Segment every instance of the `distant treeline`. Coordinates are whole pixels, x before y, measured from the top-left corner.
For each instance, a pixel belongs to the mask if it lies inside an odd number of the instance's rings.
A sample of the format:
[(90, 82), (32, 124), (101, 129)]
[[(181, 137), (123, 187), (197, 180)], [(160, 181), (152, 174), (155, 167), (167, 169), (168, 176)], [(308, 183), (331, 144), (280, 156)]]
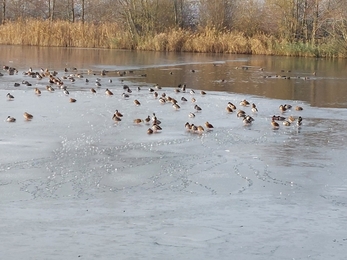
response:
[(110, 48), (145, 50), (233, 53), (323, 57), (347, 57), (347, 0), (212, 0), (60, 0), (34, 1), (2, 0), (0, 34), (0, 44), (16, 44), (46, 46), (60, 46)]

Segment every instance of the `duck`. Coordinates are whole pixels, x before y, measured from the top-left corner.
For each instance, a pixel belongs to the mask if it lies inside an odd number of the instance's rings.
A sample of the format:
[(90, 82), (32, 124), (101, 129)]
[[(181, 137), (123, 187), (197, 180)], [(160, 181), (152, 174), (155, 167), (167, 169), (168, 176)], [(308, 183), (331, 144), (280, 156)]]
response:
[(12, 101), (14, 98), (14, 96), (9, 93), (5, 96), (7, 96), (8, 100)]
[(302, 120), (303, 120), (301, 116), (299, 116), (297, 122), (297, 126), (301, 126), (302, 124)]
[(112, 96), (113, 94), (114, 93), (107, 88), (105, 91), (105, 94), (109, 96)]
[(139, 124), (143, 122), (143, 120), (138, 118), (136, 119), (135, 119), (132, 121), (136, 124)]
[(188, 100), (184, 97), (181, 97), (181, 101), (186, 102)]
[(197, 128), (197, 132), (201, 134), (205, 131), (204, 130), (203, 126), (199, 125)]
[(158, 96), (158, 92), (154, 92), (153, 94), (154, 98), (157, 98)]
[(153, 134), (153, 129), (149, 128), (148, 127), (147, 134)]
[(248, 101), (244, 99), (244, 101), (243, 99), (240, 103), (241, 106), (249, 106), (250, 104)]
[(189, 129), (193, 132), (195, 132), (199, 129), (198, 128), (196, 125), (192, 124), (191, 123), (191, 128)]
[(191, 93), (192, 95), (196, 93), (195, 92), (192, 88), (190, 91), (190, 95)]
[(133, 101), (136, 106), (140, 106), (142, 104), (136, 99)]
[(254, 120), (251, 116), (247, 115), (246, 117), (245, 115), (243, 121), (244, 125), (251, 125)]
[(70, 98), (69, 101), (71, 103), (75, 103), (77, 100), (73, 98)]
[(191, 112), (190, 112), (188, 116), (191, 118), (194, 118), (195, 116), (195, 114)]
[(33, 119), (33, 115), (26, 112), (24, 112), (23, 116), (25, 119), (25, 120), (29, 121)]
[(207, 129), (208, 130), (212, 130), (214, 127), (212, 124), (207, 121), (206, 120), (205, 125)]
[(238, 110), (237, 117), (245, 117), (246, 115), (245, 111), (241, 110)]
[(65, 95), (69, 95), (69, 91), (66, 89), (64, 89), (63, 92)]
[(206, 92), (202, 90), (200, 92), (201, 95), (206, 95)]
[(291, 124), (292, 123), (288, 120), (284, 120), (283, 123), (284, 126), (290, 126)]
[(284, 121), (286, 118), (282, 116), (275, 116), (275, 114), (272, 118), (275, 120), (280, 121)]
[(286, 109), (284, 105), (280, 105), (279, 108), (279, 109), (282, 113), (286, 112), (287, 109)]
[(115, 113), (112, 118), (115, 122), (120, 122), (121, 120), (121, 118), (116, 116)]
[(288, 104), (285, 104), (284, 107), (287, 111), (288, 110), (292, 108), (292, 105)]
[(122, 97), (126, 99), (129, 98), (129, 95), (125, 93), (122, 93)]
[(194, 108), (197, 112), (202, 111), (202, 108), (197, 105), (195, 105)]
[(176, 103), (175, 103), (172, 105), (175, 110), (179, 110), (180, 108), (180, 106)]
[(149, 124), (151, 120), (149, 114), (146, 119), (145, 117), (145, 120), (144, 120), (146, 124)]
[(154, 124), (153, 126), (152, 124), (152, 130), (155, 132), (161, 131), (162, 129), (158, 124)]
[(123, 115), (124, 114), (120, 113), (117, 109), (114, 114), (115, 116), (119, 117), (123, 117)]
[(304, 109), (300, 106), (296, 106), (295, 109), (297, 111), (302, 111)]
[(228, 107), (229, 107), (234, 110), (236, 110), (236, 107), (233, 103), (229, 102), (228, 103)]
[(191, 126), (189, 122), (186, 122), (185, 124), (185, 128), (188, 130), (192, 129), (191, 128)]
[(15, 122), (16, 120), (14, 117), (8, 116), (6, 120), (8, 122)]
[(273, 116), (272, 119), (271, 124), (274, 129), (278, 129), (279, 128), (279, 124), (275, 121), (275, 116)]
[(50, 92), (54, 92), (55, 90), (52, 86), (48, 85), (47, 84), (46, 89)]
[(95, 94), (96, 92), (97, 91), (93, 88), (91, 88), (90, 91)]
[(161, 104), (165, 104), (166, 103), (166, 99), (162, 97), (161, 97), (158, 99)]
[(35, 88), (35, 94), (37, 95), (41, 95), (41, 91), (37, 88)]
[(253, 102), (252, 104), (252, 108), (251, 109), (253, 113), (257, 113), (258, 111), (258, 110), (255, 104)]
[(293, 116), (289, 116), (287, 120), (288, 121), (291, 123), (292, 123), (296, 120), (295, 119)]
[(231, 107), (227, 106), (226, 109), (227, 113), (232, 113), (233, 111)]
[(196, 102), (196, 100), (197, 99), (193, 98), (191, 100), (192, 103)]

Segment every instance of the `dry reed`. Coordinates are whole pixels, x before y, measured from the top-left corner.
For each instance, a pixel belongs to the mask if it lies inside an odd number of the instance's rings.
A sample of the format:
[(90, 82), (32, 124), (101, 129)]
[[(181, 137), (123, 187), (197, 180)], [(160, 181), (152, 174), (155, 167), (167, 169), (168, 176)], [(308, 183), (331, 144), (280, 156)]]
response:
[(326, 39), (325, 42), (315, 45), (305, 43), (297, 42), (292, 43), (282, 39), (278, 39), (273, 36), (259, 33), (249, 37), (242, 32), (228, 31), (221, 31), (210, 27), (198, 28), (198, 30), (193, 32), (188, 30), (176, 29), (171, 29), (155, 35), (151, 34), (138, 37), (134, 39), (131, 33), (121, 28), (115, 23), (83, 23), (79, 22), (73, 23), (66, 21), (56, 21), (29, 19), (27, 20), (10, 21), (0, 26), (0, 44), (27, 45), (65, 47), (105, 48), (146, 50), (177, 52), (233, 53), (234, 54), (255, 54), (297, 56), (326, 57), (347, 57), (347, 43), (344, 41), (339, 41)]

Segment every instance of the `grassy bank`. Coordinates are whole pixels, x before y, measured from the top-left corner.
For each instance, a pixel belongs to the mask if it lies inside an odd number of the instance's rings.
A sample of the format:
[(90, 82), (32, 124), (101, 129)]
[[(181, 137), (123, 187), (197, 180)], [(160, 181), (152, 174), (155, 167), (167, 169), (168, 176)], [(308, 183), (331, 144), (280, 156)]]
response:
[(221, 53), (254, 54), (318, 57), (347, 57), (347, 42), (327, 38), (322, 40), (314, 46), (307, 43), (298, 42), (292, 43), (269, 35), (259, 34), (249, 37), (240, 32), (222, 32), (208, 28), (202, 28), (196, 32), (192, 32), (185, 30), (169, 30), (165, 33), (161, 33), (153, 35), (134, 37), (128, 32), (123, 30), (114, 23), (102, 23), (98, 24), (88, 23), (72, 23), (65, 21), (56, 21), (27, 20), (23, 21), (9, 22), (0, 26), (0, 44), (74, 47), (101, 48), (128, 49), (179, 52), (198, 52)]

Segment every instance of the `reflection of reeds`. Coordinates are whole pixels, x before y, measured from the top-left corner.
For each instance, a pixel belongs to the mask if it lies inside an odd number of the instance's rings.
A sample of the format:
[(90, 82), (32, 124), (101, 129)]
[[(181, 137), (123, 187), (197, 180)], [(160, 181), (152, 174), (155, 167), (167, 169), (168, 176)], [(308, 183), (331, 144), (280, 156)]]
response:
[(30, 19), (11, 22), (10, 21), (0, 26), (0, 44), (34, 45), (39, 46), (57, 46), (72, 47), (105, 48), (130, 49), (164, 51), (223, 53), (255, 54), (295, 56), (322, 57), (347, 57), (346, 49), (347, 44), (336, 40), (327, 40), (315, 46), (300, 42), (289, 42), (285, 40), (277, 39), (276, 37), (259, 33), (249, 37), (242, 32), (222, 31), (208, 27), (201, 28), (193, 32), (188, 30), (176, 29), (169, 30), (155, 35), (151, 34), (136, 37), (132, 37), (132, 34), (118, 27), (117, 23), (73, 23), (66, 21), (55, 21)]

